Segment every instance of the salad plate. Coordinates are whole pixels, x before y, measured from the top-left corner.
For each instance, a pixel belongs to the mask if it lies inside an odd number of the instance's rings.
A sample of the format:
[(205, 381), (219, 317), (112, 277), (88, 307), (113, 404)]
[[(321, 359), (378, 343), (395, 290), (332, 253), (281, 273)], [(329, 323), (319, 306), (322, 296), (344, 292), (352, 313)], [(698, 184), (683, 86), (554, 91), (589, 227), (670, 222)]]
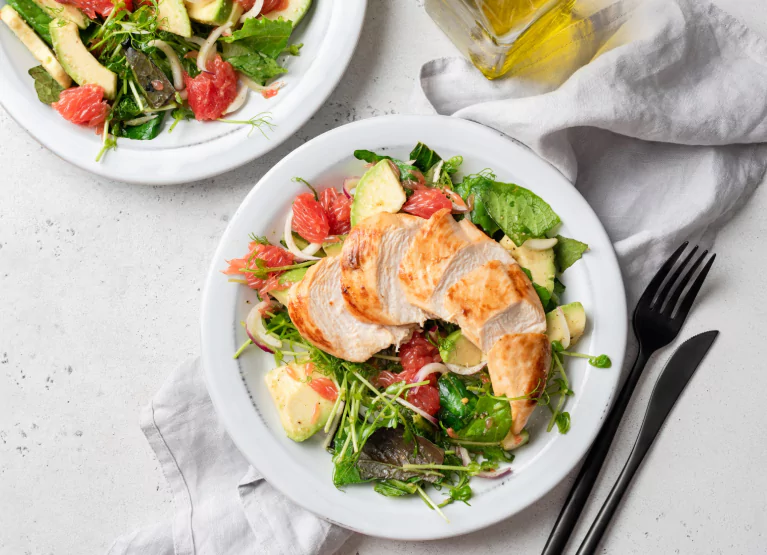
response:
[[(293, 135), (322, 105), (340, 80), (355, 50), (363, 24), (366, 7), (366, 1), (315, 0), (290, 34), (291, 54), (284, 54), (276, 61), (288, 71), (279, 76), (279, 94), (276, 87), (265, 94), (250, 93), (236, 112), (224, 117), (229, 120), (244, 121), (266, 117), (273, 127), (262, 125), (258, 130), (247, 124), (235, 124), (218, 121), (178, 121), (170, 133), (174, 119), (166, 116), (162, 131), (152, 140), (132, 140), (118, 137), (116, 149), (105, 152), (97, 162), (103, 143), (103, 134), (97, 134), (94, 129), (70, 123), (37, 98), (36, 83), (27, 72), (40, 64), (17, 36), (21, 27), (26, 27), (28, 35), (35, 35), (23, 22), (4, 21), (0, 26), (0, 103), (11, 117), (41, 143), (63, 159), (81, 168), (106, 178), (139, 184), (160, 185), (184, 183), (211, 177), (236, 168), (265, 154)], [(194, 46), (193, 41), (204, 47), (203, 40), (214, 26), (201, 26), (193, 21), (194, 36), (179, 43)], [(143, 49), (156, 59), (164, 61), (163, 55), (137, 45), (143, 31), (136, 31), (132, 46)], [(226, 45), (230, 31), (220, 28), (219, 48)], [(123, 26), (135, 29), (137, 24), (127, 17)], [(6, 7), (6, 0), (0, 0), (0, 8), (20, 5), (15, 0)], [(23, 0), (23, 5), (38, 10), (34, 2)], [(47, 46), (38, 38), (32, 37), (44, 50)], [(129, 120), (136, 124), (148, 118), (140, 117)], [(64, 77), (70, 82), (54, 59), (53, 63)], [(54, 31), (60, 28), (68, 32), (68, 26), (55, 26)], [(247, 90), (241, 82), (239, 90), (243, 93)], [(247, 70), (237, 67), (238, 76)], [(195, 117), (188, 109), (185, 118)], [(125, 88), (125, 95), (130, 96), (132, 90)], [(55, 48), (62, 48), (54, 37)], [(173, 0), (162, 0), (162, 6)], [(53, 16), (61, 12), (53, 8)], [(44, 34), (47, 28), (36, 29)], [(45, 6), (45, 0), (40, 0), (39, 5)]]
[[(292, 152), (261, 179), (233, 215), (214, 256), (203, 294), (201, 318), (202, 357), (209, 394), (224, 425), (243, 455), (291, 500), (329, 521), (367, 535), (404, 540), (429, 540), (466, 534), (498, 522), (527, 508), (557, 485), (577, 464), (591, 444), (612, 401), (624, 357), (627, 329), (625, 295), (619, 267), (607, 234), (587, 202), (559, 172), (526, 148), (500, 133), (473, 122), (442, 116), (388, 116), (355, 122), (323, 134)], [(532, 323), (517, 334), (545, 337), (547, 369), (566, 360), (566, 370), (547, 379), (559, 389), (546, 389), (546, 403), (538, 385), (521, 398), (496, 387), (498, 357), (494, 347), (471, 369), (454, 364), (455, 345), (448, 340), (461, 333), (473, 343), (485, 344), (470, 334), (471, 319), (414, 323), (411, 337), (374, 354), (367, 370), (364, 361), (382, 346), (367, 347), (382, 337), (380, 328), (344, 338), (345, 329), (331, 330), (319, 320), (339, 306), (321, 297), (328, 289), (316, 285), (323, 271), (340, 265), (345, 303), (351, 286), (343, 281), (350, 257), (346, 251), (356, 233), (378, 217), (376, 208), (392, 202), (369, 177), (380, 170), (398, 175), (407, 193), (390, 212), (424, 229), (441, 219), (473, 233), (482, 228), (494, 238), (508, 234), (488, 252), (502, 247), (514, 255), (492, 254), (517, 269), (519, 249), (542, 251), (576, 238), (582, 247), (574, 257), (557, 250), (558, 278), (546, 294), (537, 270), (515, 279), (529, 290), (525, 303), (539, 308), (521, 310)], [(420, 459), (397, 468), (396, 480), (369, 477), (369, 468), (347, 473), (343, 457), (367, 441), (390, 447), (397, 424), (373, 432), (371, 425), (394, 411), (403, 418), (404, 432), (420, 436), (419, 425), (430, 431), (418, 440)], [(340, 258), (328, 239), (321, 249), (296, 243), (302, 234), (311, 240), (319, 226), (306, 226), (306, 214), (299, 202), (311, 203), (315, 190), (324, 206), (329, 188), (333, 199), (349, 192), (352, 228), (331, 233), (346, 233)], [(228, 279), (222, 272), (237, 273), (243, 267), (254, 276), (285, 264), (305, 272), (287, 296), (270, 293), (289, 307), (297, 335), (274, 334), (279, 304), (263, 305), (255, 288), (265, 296), (267, 280)], [(349, 389), (338, 373), (296, 375), (297, 366), (250, 345), (260, 344), (265, 321), (268, 345), (281, 357), (303, 341), (310, 350), (315, 371), (330, 357), (361, 380)], [(280, 371), (295, 390), (308, 383), (316, 393), (328, 385), (334, 399), (346, 399), (354, 409), (332, 416), (341, 403), (325, 402), (308, 392), (312, 408), (297, 428), (284, 407), (292, 403), (275, 390)], [(476, 181), (481, 179), (533, 209), (520, 217), (547, 221), (542, 229), (504, 227), (513, 210), (498, 212)], [(488, 411), (449, 421), (449, 413), (484, 397), (516, 409), (526, 403), (533, 413), (509, 416), (500, 436), (482, 442), (502, 424), (503, 413)], [(396, 373), (405, 369), (405, 349), (413, 345), (415, 334), (446, 363), (431, 363), (406, 382), (397, 382)], [(413, 199), (426, 197), (420, 189), (436, 190), (439, 183), (458, 192), (444, 209), (426, 210)], [(578, 305), (588, 324), (559, 338), (552, 335), (557, 321), (570, 324), (565, 307)], [(401, 248), (400, 280), (408, 257), (429, 266), (429, 257), (413, 251), (426, 246), (428, 234)], [(275, 263), (250, 264), (255, 252), (281, 248), (282, 238), (291, 254)], [(448, 378), (468, 385), (454, 410), (446, 404)], [(420, 389), (438, 389), (441, 408), (432, 410), (413, 395)], [(493, 297), (490, 278), (473, 288), (470, 277), (461, 294)], [(480, 196), (502, 229), (477, 216)], [(322, 350), (316, 331), (324, 325), (325, 336), (337, 330), (339, 336)], [(359, 420), (344, 420), (361, 406), (354, 398), (365, 398)], [(260, 308), (257, 330), (250, 328), (255, 306)], [(375, 369), (392, 360), (394, 374)], [(472, 479), (452, 483), (446, 478), (467, 475)], [(543, 331), (535, 323), (546, 309)], [(445, 305), (453, 296), (453, 286), (445, 294)], [(499, 264), (495, 258), (485, 265), (492, 270)], [(439, 461), (423, 460), (438, 451)], [(453, 371), (473, 374), (454, 379)], [(568, 349), (572, 338), (580, 354)], [(396, 377), (381, 385), (383, 374)], [(314, 302), (314, 312), (300, 312)], [(229, 282), (249, 283), (254, 289)]]

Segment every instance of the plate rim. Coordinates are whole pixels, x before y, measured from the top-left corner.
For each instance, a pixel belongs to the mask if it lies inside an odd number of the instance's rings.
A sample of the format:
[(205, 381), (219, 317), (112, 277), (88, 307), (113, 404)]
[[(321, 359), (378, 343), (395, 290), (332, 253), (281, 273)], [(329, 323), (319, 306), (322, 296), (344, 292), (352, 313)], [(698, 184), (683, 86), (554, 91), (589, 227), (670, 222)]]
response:
[(315, 510), (305, 502), (307, 496), (298, 497), (280, 487), (277, 480), (270, 479), (272, 472), (259, 469), (271, 484), (295, 503), (326, 521), (366, 535), (396, 540), (421, 541), (441, 539), (463, 535), (480, 530), (507, 519), (527, 509), (547, 494), (565, 479), (577, 466), (593, 442), (607, 413), (614, 402), (625, 356), (628, 336), (628, 314), (624, 283), (616, 253), (603, 225), (583, 196), (557, 169), (522, 143), (494, 129), (472, 121), (456, 117), (437, 115), (420, 116), (414, 115), (386, 115), (353, 122), (328, 131), (303, 144), (287, 155), (264, 175), (247, 194), (232, 217), (218, 244), (206, 278), (202, 296), (201, 313), (201, 351), (206, 386), (218, 416), (235, 444), (249, 463), (258, 466), (248, 454), (249, 449), (243, 445), (246, 441), (226, 408), (227, 400), (221, 395), (216, 383), (216, 373), (212, 371), (211, 348), (206, 341), (208, 318), (214, 281), (220, 277), (220, 262), (228, 235), (244, 208), (259, 192), (260, 188), (305, 151), (332, 140), (338, 134), (348, 133), (349, 129), (370, 131), (378, 125), (422, 124), (427, 126), (436, 121), (456, 126), (465, 126), (468, 131), (483, 133), (490, 137), (507, 141), (556, 171), (582, 202), (582, 207), (596, 226), (594, 232), (599, 234), (601, 242), (608, 247), (604, 252), (615, 290), (611, 296), (615, 302), (615, 321), (610, 324), (619, 343), (611, 353), (614, 371), (606, 405), (599, 419), (600, 425), (588, 430), (586, 439), (576, 449), (577, 455), (564, 471), (558, 472), (548, 485), (524, 502), (524, 506), (510, 512), (500, 510), (480, 523), (462, 528), (455, 527), (442, 532), (397, 535), (378, 530), (370, 526), (356, 527), (344, 522), (340, 522)]
[[(215, 177), (239, 168), (264, 156), (292, 137), (321, 109), (341, 81), (356, 51), (364, 26), (368, 0), (356, 0), (352, 2), (334, 0), (327, 36), (333, 36), (342, 55), (329, 61), (334, 61), (326, 67), (325, 77), (313, 90), (313, 94), (303, 98), (298, 111), (300, 115), (283, 123), (279, 122), (260, 148), (248, 148), (245, 139), (239, 142), (240, 152), (225, 163), (213, 164), (210, 169), (194, 166), (189, 170), (183, 170), (167, 178), (153, 176), (150, 168), (157, 165), (156, 153), (151, 149), (141, 150), (140, 158), (147, 163), (144, 175), (114, 175), (119, 171), (124, 172), (125, 168), (112, 167), (67, 151), (46, 130), (45, 126), (24, 117), (25, 107), (23, 103), (25, 96), (12, 88), (9, 82), (0, 88), (0, 105), (12, 120), (31, 136), (36, 142), (64, 161), (91, 174), (114, 181), (136, 185), (159, 186), (187, 184)], [(226, 133), (204, 143), (213, 143), (230, 137), (233, 133)], [(188, 145), (174, 150), (180, 151), (194, 149), (197, 145)], [(0, 52), (0, 61), (7, 57), (4, 52)], [(342, 32), (332, 32), (336, 26)], [(119, 150), (110, 154), (119, 156)], [(244, 130), (238, 134), (248, 134)]]

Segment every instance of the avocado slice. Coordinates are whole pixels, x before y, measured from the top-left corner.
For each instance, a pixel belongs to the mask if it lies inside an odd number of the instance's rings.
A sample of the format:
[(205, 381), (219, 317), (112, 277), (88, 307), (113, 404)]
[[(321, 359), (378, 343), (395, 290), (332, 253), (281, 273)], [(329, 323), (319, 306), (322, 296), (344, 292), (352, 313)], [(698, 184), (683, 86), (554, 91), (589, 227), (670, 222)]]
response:
[(347, 236), (345, 235), (341, 235), (337, 237), (341, 240), (340, 241), (332, 242), (327, 242), (323, 243), (323, 250), (327, 256), (335, 256), (340, 254), (342, 250), (344, 241)]
[(13, 8), (20, 17), (49, 45), (51, 45), (51, 40), (49, 26), (51, 19), (38, 5), (31, 0), (8, 0), (8, 5)]
[(364, 174), (357, 185), (351, 209), (351, 223), (352, 227), (369, 216), (382, 212), (397, 213), (402, 207), (406, 201), (406, 195), (398, 177), (388, 160), (381, 160)]
[(89, 25), (91, 21), (81, 10), (71, 5), (61, 4), (55, 0), (33, 0), (49, 17), (65, 19), (74, 23), (81, 29), (86, 29)]
[[(570, 348), (580, 339), (584, 332), (586, 324), (586, 314), (584, 308), (580, 302), (574, 302), (559, 307), (563, 311), (570, 335)], [(556, 313), (556, 309), (546, 314), (547, 325), (547, 329), (546, 333), (551, 341), (560, 341), (564, 336), (564, 332), (561, 328), (560, 320)]]
[(158, 0), (158, 28), (187, 38), (192, 36), (192, 30), (189, 15), (183, 0)]
[(501, 442), (501, 446), (505, 451), (510, 451), (528, 443), (529, 441), (529, 433), (527, 430), (523, 429), (520, 433), (515, 435), (510, 432)]
[(459, 329), (446, 337), (441, 344), (440, 352), (443, 362), (460, 366), (469, 367), (475, 366), (482, 361), (483, 355), (480, 349), (464, 336)]
[(308, 269), (307, 266), (303, 268), (298, 268), (287, 271), (279, 277), (278, 281), (279, 285), (290, 284), (292, 285), (287, 289), (271, 291), (270, 294), (279, 302), (285, 306), (287, 306), (290, 292), (295, 285), (302, 280)]
[(190, 19), (208, 25), (219, 26), (224, 24), (228, 21), (236, 21), (242, 15), (243, 10), (240, 4), (229, 0), (212, 0), (196, 3), (184, 2)]
[(100, 64), (96, 58), (89, 52), (80, 39), (78, 26), (74, 23), (65, 19), (59, 18), (53, 20), (50, 25), (50, 30), (54, 49), (61, 65), (68, 75), (79, 85), (92, 84), (103, 87), (105, 98), (112, 100), (116, 96), (117, 78), (116, 74)]
[(549, 293), (553, 293), (556, 270), (554, 249), (549, 249), (538, 251), (533, 250), (523, 246), (516, 246), (508, 236), (504, 236), (500, 243), (512, 256), (516, 260), (520, 266), (529, 270), (532, 276), (533, 282), (540, 286), (545, 288)]
[(71, 87), (72, 80), (64, 69), (59, 63), (51, 50), (33, 30), (10, 5), (5, 5), (0, 10), (0, 19), (5, 23), (41, 64), (46, 71), (64, 88)]
[[(321, 396), (305, 382), (307, 365), (293, 364), (273, 369), (265, 375), (265, 382), (279, 413), (280, 419), (287, 436), (294, 441), (303, 442), (324, 427), (335, 403)], [(312, 372), (309, 377), (320, 376), (317, 372)]]
[(288, 0), (286, 7), (282, 9), (272, 11), (262, 16), (267, 19), (274, 20), (280, 17), (284, 19), (292, 22), (294, 27), (296, 26), (308, 11), (311, 5), (311, 0)]

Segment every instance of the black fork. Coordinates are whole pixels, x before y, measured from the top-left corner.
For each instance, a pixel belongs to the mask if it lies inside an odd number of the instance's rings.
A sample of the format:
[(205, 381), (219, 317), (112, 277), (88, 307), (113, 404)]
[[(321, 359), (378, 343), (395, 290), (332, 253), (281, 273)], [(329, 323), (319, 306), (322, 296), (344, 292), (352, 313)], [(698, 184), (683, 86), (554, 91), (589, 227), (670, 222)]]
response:
[(708, 251), (704, 252), (690, 265), (698, 249), (696, 245), (672, 274), (672, 270), (688, 246), (686, 241), (664, 264), (647, 287), (639, 301), (633, 315), (633, 327), (639, 343), (639, 350), (633, 366), (614, 404), (588, 454), (561, 511), (541, 555), (561, 555), (564, 550), (602, 467), (613, 439), (643, 370), (649, 359), (656, 351), (672, 342), (679, 333), (714, 261), (715, 255), (711, 256), (686, 293), (686, 288), (705, 259)]

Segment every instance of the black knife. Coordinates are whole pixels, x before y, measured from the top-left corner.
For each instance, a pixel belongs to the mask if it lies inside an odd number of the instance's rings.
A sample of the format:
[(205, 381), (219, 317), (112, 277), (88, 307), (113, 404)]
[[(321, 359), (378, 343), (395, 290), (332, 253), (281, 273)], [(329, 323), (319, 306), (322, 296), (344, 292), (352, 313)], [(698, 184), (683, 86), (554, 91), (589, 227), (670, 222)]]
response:
[(578, 550), (577, 555), (590, 555), (594, 554), (617, 508), (633, 477), (658, 434), (672, 408), (712, 345), (719, 331), (708, 331), (688, 339), (679, 347), (666, 365), (657, 381), (650, 398), (646, 414), (635, 445), (623, 470)]

